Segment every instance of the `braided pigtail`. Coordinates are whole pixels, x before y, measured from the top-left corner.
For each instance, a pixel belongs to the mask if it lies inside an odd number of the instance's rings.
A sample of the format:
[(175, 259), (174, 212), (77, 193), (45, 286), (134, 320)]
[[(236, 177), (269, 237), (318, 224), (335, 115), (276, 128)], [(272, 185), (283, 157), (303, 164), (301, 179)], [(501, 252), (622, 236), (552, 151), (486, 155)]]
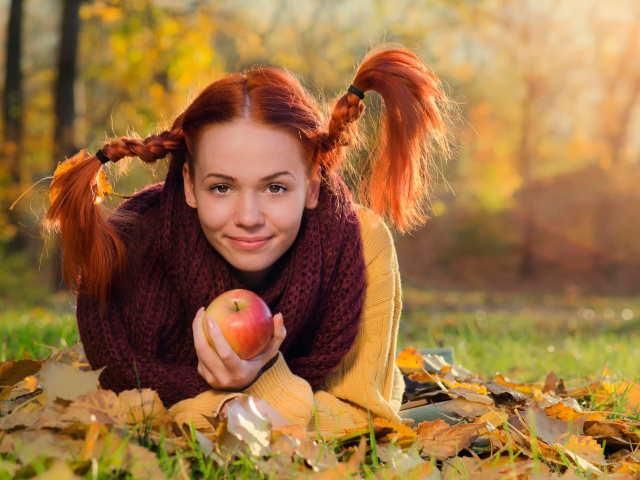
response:
[[(328, 148), (338, 149), (351, 143), (356, 137), (354, 123), (362, 114), (364, 109), (360, 102), (360, 94), (369, 91), (376, 91), (382, 99), (382, 116), (379, 134), (362, 173), (362, 181), (357, 196), (359, 200), (378, 214), (384, 217), (401, 232), (415, 228), (425, 222), (428, 217), (425, 207), (430, 198), (432, 177), (435, 170), (432, 142), (446, 159), (450, 156), (447, 128), (447, 113), (450, 109), (448, 100), (437, 77), (409, 50), (398, 48), (383, 50), (379, 48), (369, 52), (358, 69), (351, 89), (334, 106), (326, 138)], [(341, 161), (341, 153), (326, 156), (324, 161), (334, 162)]]
[(70, 168), (60, 175), (56, 175), (49, 190), (57, 193), (44, 219), (44, 226), (47, 230), (59, 232), (63, 257), (62, 264), (63, 279), (72, 292), (76, 294), (82, 293), (99, 298), (102, 308), (106, 305), (110, 289), (121, 279), (126, 267), (126, 255), (124, 245), (114, 225), (107, 221), (98, 201), (96, 190), (100, 187), (98, 182), (102, 164), (108, 160), (116, 162), (125, 157), (137, 156), (146, 163), (152, 163), (173, 151), (184, 148), (184, 139), (181, 127), (175, 127), (170, 131), (165, 131), (158, 135), (152, 135), (144, 140), (122, 138), (107, 144), (94, 155), (84, 157), (86, 150), (66, 162), (73, 161)]
[(327, 131), (322, 137), (319, 142), (319, 158), (322, 158), (322, 164), (327, 170), (332, 171), (338, 168), (343, 161), (345, 147), (351, 146), (359, 139), (357, 126), (357, 122), (362, 116), (365, 110), (365, 106), (361, 101), (360, 95), (354, 92), (353, 86), (348, 92), (337, 100), (333, 107), (328, 125)]

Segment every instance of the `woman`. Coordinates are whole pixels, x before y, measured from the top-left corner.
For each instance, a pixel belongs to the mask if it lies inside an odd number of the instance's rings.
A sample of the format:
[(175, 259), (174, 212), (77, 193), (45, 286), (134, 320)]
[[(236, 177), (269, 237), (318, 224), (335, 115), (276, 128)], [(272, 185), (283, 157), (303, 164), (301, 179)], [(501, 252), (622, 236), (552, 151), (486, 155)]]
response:
[[(141, 387), (155, 389), (178, 423), (193, 421), (196, 428), (208, 428), (205, 416), (226, 411), (232, 398), (249, 395), (257, 399), (258, 407), (278, 426), (289, 423), (302, 426), (312, 436), (318, 431), (329, 436), (367, 425), (369, 415), (398, 423), (404, 382), (394, 360), (401, 306), (401, 287), (393, 240), (383, 218), (402, 232), (421, 224), (427, 218), (422, 208), (428, 197), (433, 143), (448, 156), (445, 108), (448, 102), (437, 78), (408, 49), (375, 49), (366, 56), (347, 92), (335, 101), (328, 117), (290, 72), (276, 67), (256, 67), (211, 83), (175, 120), (171, 129), (142, 140), (122, 138), (105, 144), (95, 155), (85, 157), (51, 184), (59, 192), (46, 217), (48, 225), (59, 228), (63, 253), (63, 276), (77, 298), (78, 327), (88, 360), (94, 369), (106, 367), (100, 376), (101, 386), (117, 391)], [(230, 348), (214, 320), (202, 318), (204, 309), (220, 293), (235, 288), (247, 288), (262, 296), (274, 313), (274, 335), (267, 348), (253, 359), (241, 360)], [(103, 163), (135, 155), (148, 164), (168, 155), (171, 161), (165, 181), (137, 193), (104, 220), (96, 201), (96, 180)], [(377, 91), (384, 103), (380, 131), (362, 175), (357, 206), (339, 174), (347, 148), (365, 141), (355, 128), (364, 111), (364, 92)], [(205, 321), (216, 350), (208, 346), (202, 326)]]

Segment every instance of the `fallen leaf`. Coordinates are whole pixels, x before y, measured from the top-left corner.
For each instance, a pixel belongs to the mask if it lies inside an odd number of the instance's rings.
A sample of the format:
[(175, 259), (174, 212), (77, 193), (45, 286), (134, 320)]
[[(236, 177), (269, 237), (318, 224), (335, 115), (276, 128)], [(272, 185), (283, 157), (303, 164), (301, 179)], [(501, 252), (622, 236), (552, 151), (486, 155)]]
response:
[(380, 418), (374, 418), (374, 424), (380, 427), (392, 429), (391, 432), (379, 438), (376, 437), (376, 441), (382, 443), (389, 443), (393, 442), (400, 447), (407, 447), (413, 444), (416, 440), (417, 436), (413, 429), (407, 426), (390, 422)]
[(442, 420), (437, 420), (433, 422), (422, 422), (416, 428), (416, 433), (418, 434), (417, 447), (422, 448), (421, 455), (425, 457), (432, 456), (441, 460), (457, 455), (457, 453), (466, 448), (478, 437), (476, 432), (485, 425), (483, 424), (461, 424), (454, 426), (450, 426)]
[(328, 469), (333, 469), (339, 464), (336, 455), (330, 447), (314, 441), (302, 443), (296, 450), (296, 454), (305, 460), (316, 472)]
[(122, 426), (125, 421), (124, 411), (119, 397), (112, 391), (108, 390), (99, 390), (75, 398), (61, 417), (61, 420), (70, 422), (77, 421), (89, 425), (94, 422), (116, 426)]
[[(466, 418), (478, 417), (492, 411), (489, 405), (485, 404), (466, 400), (462, 398), (457, 398), (448, 401), (439, 403), (438, 408), (445, 411), (455, 413), (460, 416)], [(490, 399), (492, 405), (494, 401)]]
[(556, 387), (557, 380), (557, 376), (554, 372), (550, 372), (547, 376), (542, 391), (542, 393), (546, 393), (550, 392), (555, 391)]
[(593, 464), (601, 465), (605, 464), (605, 460), (602, 447), (593, 437), (587, 436), (581, 436), (571, 435), (564, 445), (565, 449)]
[(408, 449), (403, 449), (394, 444), (376, 446), (376, 450), (380, 460), (381, 460), (399, 472), (404, 472), (408, 470), (411, 470), (423, 463), (426, 463), (420, 456), (418, 449), (414, 446)]
[(172, 419), (170, 415), (162, 403), (156, 391), (147, 388), (140, 390), (128, 390), (120, 392), (118, 396), (121, 406), (121, 410), (126, 416), (127, 423), (132, 425), (139, 424), (148, 424), (156, 428), (171, 425)]
[(71, 401), (78, 397), (94, 391), (98, 391), (98, 379), (103, 369), (89, 372), (85, 372), (77, 369), (70, 365), (48, 361), (43, 364), (39, 374), (44, 392), (48, 398), (52, 401), (59, 399)]
[(543, 441), (549, 446), (555, 445), (557, 443), (564, 443), (570, 434), (582, 434), (582, 426), (579, 421), (569, 422), (549, 417), (544, 411), (535, 405), (527, 406), (523, 419), (529, 428), (532, 437), (535, 437)]
[(227, 431), (248, 446), (252, 454), (258, 456), (265, 456), (269, 454), (270, 448), (271, 429), (272, 425), (271, 420), (260, 412), (257, 407), (253, 396), (244, 396), (240, 397), (236, 397), (227, 404)]
[(397, 365), (403, 373), (420, 372), (424, 370), (424, 360), (420, 353), (417, 349), (413, 348), (405, 348), (398, 354), (395, 361)]
[(539, 396), (543, 393), (541, 390), (530, 385), (515, 382), (509, 379), (499, 373), (495, 375), (494, 381), (499, 384), (517, 391), (529, 397)]
[(0, 364), (0, 399), (7, 399), (11, 393), (13, 386), (28, 377), (33, 375), (39, 371), (43, 362), (31, 360), (21, 360), (17, 362), (11, 361), (4, 362)]

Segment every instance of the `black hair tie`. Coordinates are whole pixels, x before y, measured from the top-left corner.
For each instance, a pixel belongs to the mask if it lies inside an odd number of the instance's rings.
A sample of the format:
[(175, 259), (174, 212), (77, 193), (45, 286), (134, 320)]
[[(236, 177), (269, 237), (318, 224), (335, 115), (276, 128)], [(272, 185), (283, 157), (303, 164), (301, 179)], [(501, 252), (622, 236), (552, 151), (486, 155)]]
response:
[(111, 160), (103, 153), (101, 149), (96, 152), (95, 156), (100, 160), (103, 165)]
[(364, 92), (363, 92), (353, 85), (351, 85), (348, 90), (348, 92), (352, 93), (358, 96), (361, 100), (364, 99)]

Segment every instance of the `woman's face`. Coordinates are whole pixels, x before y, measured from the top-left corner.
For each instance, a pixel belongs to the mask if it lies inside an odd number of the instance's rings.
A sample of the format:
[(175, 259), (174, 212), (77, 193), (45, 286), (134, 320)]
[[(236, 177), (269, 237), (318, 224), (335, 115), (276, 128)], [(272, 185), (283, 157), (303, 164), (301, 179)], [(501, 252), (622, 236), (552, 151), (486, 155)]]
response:
[(320, 181), (308, 179), (306, 162), (300, 141), (285, 130), (257, 124), (247, 118), (232, 122), (208, 127), (201, 136), (195, 154), (195, 170), (192, 183), (188, 165), (184, 165), (183, 176), (187, 204), (196, 209), (205, 235), (209, 242), (236, 271), (240, 278), (249, 286), (258, 285), (270, 268), (293, 244), (299, 231), (304, 208), (316, 208)]

